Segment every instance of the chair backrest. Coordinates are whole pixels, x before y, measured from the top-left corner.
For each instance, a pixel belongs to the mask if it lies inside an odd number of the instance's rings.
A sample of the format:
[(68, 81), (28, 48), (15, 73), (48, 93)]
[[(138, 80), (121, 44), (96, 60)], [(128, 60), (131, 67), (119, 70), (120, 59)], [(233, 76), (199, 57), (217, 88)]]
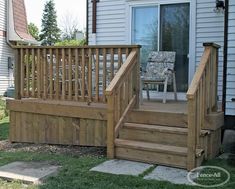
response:
[[(166, 76), (164, 73), (164, 71), (166, 71), (168, 69), (174, 70), (176, 52), (168, 51), (152, 51), (149, 55), (148, 57), (146, 69), (146, 76), (149, 80), (150, 79), (164, 80)], [(172, 78), (170, 76), (169, 80), (170, 82)]]

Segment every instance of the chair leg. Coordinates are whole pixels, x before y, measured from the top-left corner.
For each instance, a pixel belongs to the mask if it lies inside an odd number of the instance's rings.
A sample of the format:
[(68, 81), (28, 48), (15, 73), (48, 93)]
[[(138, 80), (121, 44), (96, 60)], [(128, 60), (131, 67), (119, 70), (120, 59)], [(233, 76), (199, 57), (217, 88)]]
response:
[(177, 98), (177, 91), (176, 80), (175, 73), (173, 73), (173, 81), (174, 95), (175, 101), (179, 100)]
[(163, 99), (163, 103), (166, 103), (167, 87), (168, 85), (167, 86), (168, 82), (168, 77), (166, 77), (164, 84), (164, 90)]
[(147, 99), (150, 100), (149, 89), (148, 84), (146, 84), (146, 87)]

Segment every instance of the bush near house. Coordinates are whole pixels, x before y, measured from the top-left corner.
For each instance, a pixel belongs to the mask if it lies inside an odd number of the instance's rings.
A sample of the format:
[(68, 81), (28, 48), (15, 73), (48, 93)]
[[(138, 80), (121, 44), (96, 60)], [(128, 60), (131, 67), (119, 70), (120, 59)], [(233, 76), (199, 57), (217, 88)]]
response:
[(3, 97), (0, 97), (0, 120), (7, 116), (8, 116), (8, 111), (6, 109), (6, 101), (1, 98)]
[(86, 45), (86, 40), (84, 39), (80, 40), (64, 40), (56, 43), (55, 46), (82, 46)]

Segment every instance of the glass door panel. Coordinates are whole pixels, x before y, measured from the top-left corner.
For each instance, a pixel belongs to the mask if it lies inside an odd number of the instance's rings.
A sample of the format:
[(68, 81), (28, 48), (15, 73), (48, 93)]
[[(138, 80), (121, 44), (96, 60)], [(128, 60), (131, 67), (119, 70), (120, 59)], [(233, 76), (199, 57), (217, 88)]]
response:
[(132, 27), (131, 36), (132, 36), (131, 40), (132, 44), (138, 44), (142, 45), (141, 52), (141, 65), (143, 70), (145, 70), (147, 57), (150, 52), (154, 50), (158, 50), (158, 6), (142, 6), (140, 7), (136, 7), (132, 8)]
[(177, 85), (177, 92), (186, 92), (188, 88), (188, 76), (189, 62), (188, 58), (189, 50), (189, 27), (190, 17), (189, 19), (190, 8), (189, 3), (185, 3), (181, 4), (177, 4), (161, 5), (160, 10), (160, 50), (167, 51), (176, 51), (176, 65), (175, 65)]

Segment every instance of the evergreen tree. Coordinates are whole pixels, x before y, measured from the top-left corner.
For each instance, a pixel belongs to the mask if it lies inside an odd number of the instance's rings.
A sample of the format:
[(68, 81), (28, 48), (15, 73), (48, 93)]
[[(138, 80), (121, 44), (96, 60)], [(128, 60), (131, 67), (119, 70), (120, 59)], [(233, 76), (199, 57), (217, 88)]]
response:
[(39, 35), (39, 30), (37, 26), (33, 23), (29, 23), (28, 26), (28, 30), (32, 37), (34, 37), (38, 42), (40, 40)]
[(60, 30), (57, 25), (57, 18), (54, 1), (52, 0), (50, 0), (46, 2), (43, 13), (42, 24), (42, 28), (40, 36), (41, 42), (42, 40), (42, 45), (53, 45), (57, 42), (59, 41), (60, 35)]

